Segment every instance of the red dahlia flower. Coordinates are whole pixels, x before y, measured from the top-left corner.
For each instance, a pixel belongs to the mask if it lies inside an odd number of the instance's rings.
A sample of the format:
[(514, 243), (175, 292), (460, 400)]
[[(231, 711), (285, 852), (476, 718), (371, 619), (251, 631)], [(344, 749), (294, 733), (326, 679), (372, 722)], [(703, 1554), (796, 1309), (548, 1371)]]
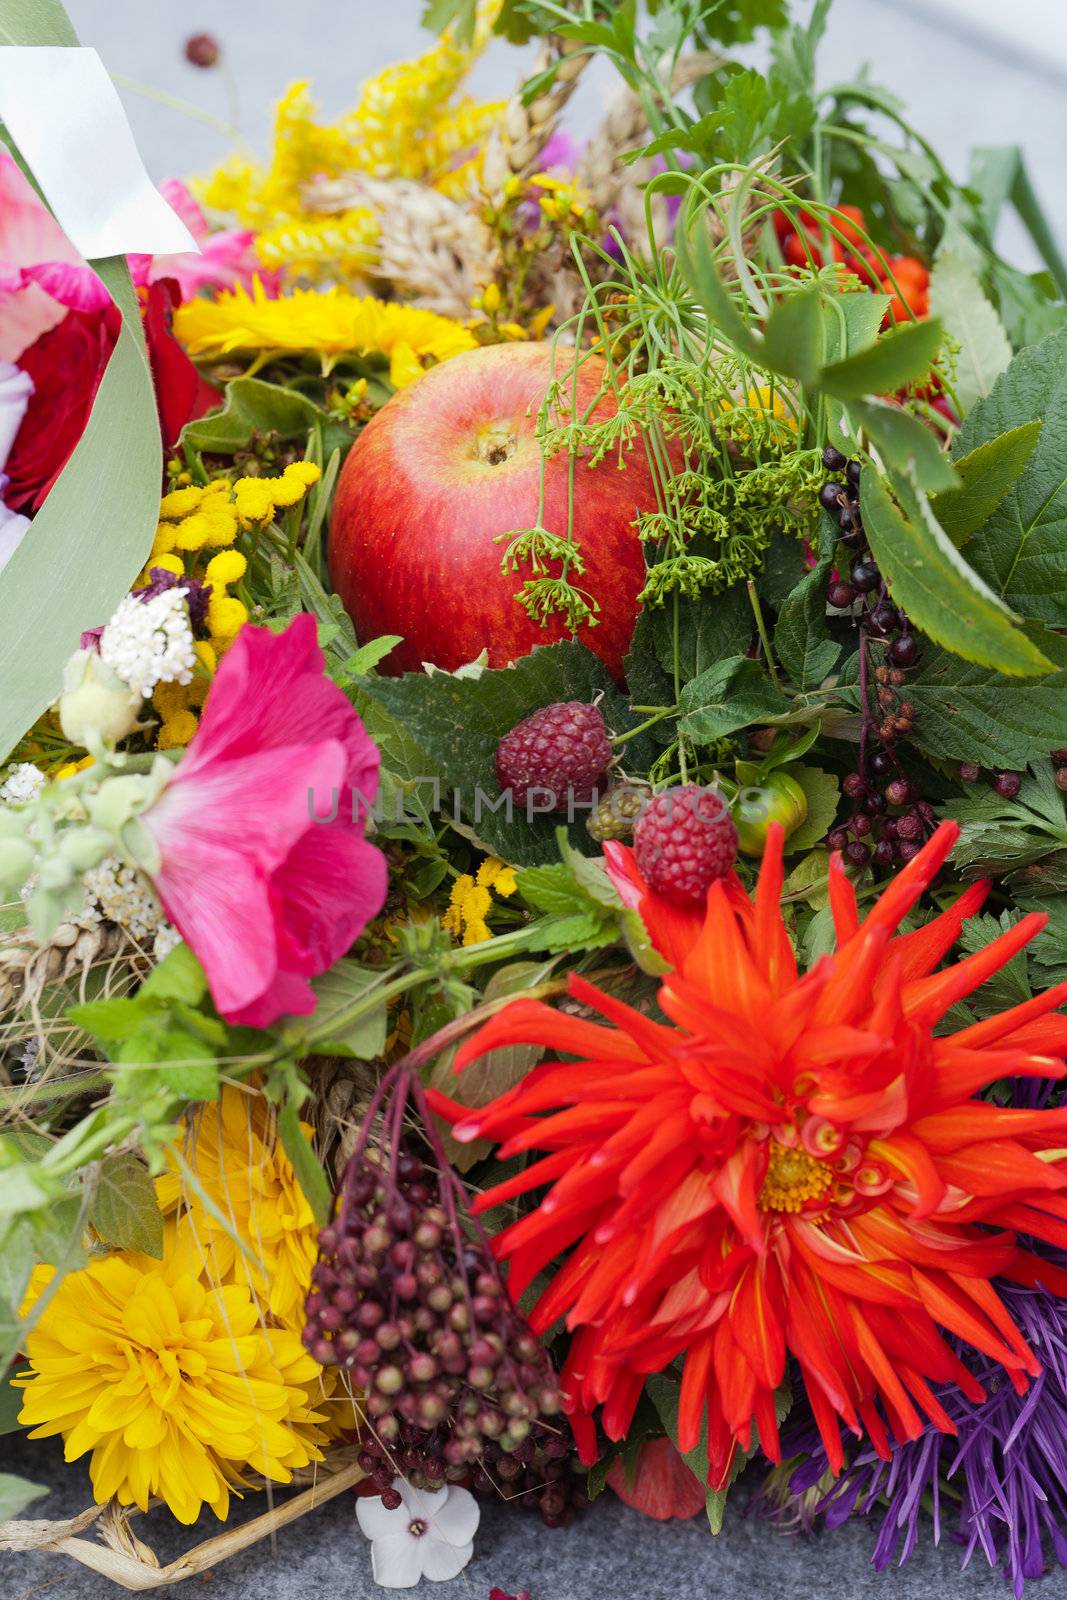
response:
[(953, 1034), (935, 1038), (938, 1019), (1020, 951), (1047, 920), (1034, 913), (978, 953), (936, 972), (989, 886), (973, 885), (944, 914), (907, 936), (895, 931), (950, 853), (959, 828), (946, 822), (860, 921), (853, 890), (836, 856), (829, 871), (838, 949), (800, 976), (780, 910), (782, 836), (773, 829), (753, 901), (734, 875), (710, 886), (704, 915), (684, 916), (642, 888), (629, 853), (617, 845), (609, 859), (673, 967), (658, 994), (666, 1026), (572, 975), (570, 992), (612, 1024), (606, 1027), (521, 999), (497, 1015), (459, 1052), (457, 1071), (497, 1046), (534, 1043), (579, 1059), (546, 1062), (488, 1107), (473, 1112), (437, 1095), (435, 1105), (462, 1140), (493, 1139), (503, 1159), (537, 1149), (545, 1157), (478, 1198), (482, 1211), (547, 1183), (541, 1204), (496, 1237), (514, 1296), (562, 1252), (570, 1252), (529, 1320), (542, 1333), (564, 1315), (573, 1338), (561, 1381), (583, 1458), (595, 1458), (594, 1407), (610, 1439), (625, 1437), (646, 1375), (684, 1357), (678, 1445), (694, 1448), (707, 1410), (712, 1487), (724, 1485), (735, 1451), (759, 1443), (774, 1461), (780, 1458), (774, 1399), (790, 1353), (796, 1358), (833, 1469), (844, 1461), (838, 1420), (884, 1453), (926, 1426), (955, 1430), (931, 1386), (951, 1383), (978, 1400), (984, 1391), (944, 1338), (943, 1329), (999, 1362), (1020, 1392), (1040, 1367), (990, 1281), (995, 1276), (1067, 1292), (1067, 1274), (1036, 1259), (1016, 1242), (1016, 1231), (1067, 1246), (1067, 1110), (1011, 1110), (975, 1098), (978, 1089), (1005, 1075), (1051, 1078), (1063, 1075), (1067, 1017), (1049, 1014), (1067, 998), (1067, 985)]

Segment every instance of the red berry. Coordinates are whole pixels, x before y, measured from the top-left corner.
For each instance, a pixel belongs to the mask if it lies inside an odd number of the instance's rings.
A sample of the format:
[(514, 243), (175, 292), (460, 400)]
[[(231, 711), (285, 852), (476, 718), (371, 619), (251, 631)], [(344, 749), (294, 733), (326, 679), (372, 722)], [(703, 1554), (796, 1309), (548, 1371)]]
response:
[(1011, 770), (997, 774), (994, 783), (994, 787), (998, 795), (1007, 799), (1015, 799), (1022, 789), (1022, 775)]
[(547, 706), (531, 714), (503, 736), (496, 749), (496, 769), (501, 792), (510, 791), (515, 804), (532, 803), (539, 810), (567, 811), (569, 802), (588, 800), (607, 769), (613, 753), (602, 713), (597, 706), (571, 701)]
[(700, 902), (712, 882), (726, 875), (734, 863), (738, 842), (737, 832), (723, 797), (717, 790), (688, 784), (666, 790), (654, 798), (634, 826), (634, 847), (638, 867), (652, 889), (677, 902)]
[(965, 783), (972, 784), (979, 782), (981, 777), (981, 769), (976, 763), (964, 762), (960, 764), (959, 775), (961, 781)]
[(829, 586), (827, 598), (830, 606), (840, 610), (851, 606), (855, 602), (856, 595), (851, 585), (839, 579)]
[(895, 806), (902, 806), (910, 803), (915, 797), (913, 786), (907, 779), (897, 778), (890, 781), (885, 790), (885, 797), (888, 803)]

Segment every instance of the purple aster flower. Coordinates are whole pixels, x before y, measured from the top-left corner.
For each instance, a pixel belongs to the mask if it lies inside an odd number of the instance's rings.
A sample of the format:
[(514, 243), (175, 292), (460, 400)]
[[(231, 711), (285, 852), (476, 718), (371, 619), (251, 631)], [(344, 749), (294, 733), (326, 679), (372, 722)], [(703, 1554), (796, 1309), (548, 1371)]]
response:
[(205, 627), (208, 607), (212, 591), (211, 585), (185, 575), (179, 575), (161, 567), (154, 567), (149, 570), (149, 585), (134, 592), (136, 599), (147, 602), (160, 594), (178, 586), (185, 590), (190, 621), (194, 634), (200, 634)]

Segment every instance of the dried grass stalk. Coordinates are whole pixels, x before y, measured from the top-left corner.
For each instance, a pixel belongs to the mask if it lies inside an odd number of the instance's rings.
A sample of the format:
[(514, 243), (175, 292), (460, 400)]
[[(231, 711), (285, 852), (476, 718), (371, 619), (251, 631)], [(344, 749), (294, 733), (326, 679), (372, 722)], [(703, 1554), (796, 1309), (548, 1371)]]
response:
[[(89, 1508), (74, 1519), (62, 1521), (10, 1521), (0, 1525), (0, 1549), (18, 1553), (37, 1551), (66, 1555), (129, 1591), (140, 1592), (163, 1588), (208, 1571), (220, 1563), (262, 1541), (356, 1485), (365, 1476), (356, 1462), (349, 1460), (328, 1475), (320, 1475), (311, 1487), (282, 1505), (275, 1506), (254, 1519), (203, 1542), (169, 1565), (162, 1567), (150, 1547), (136, 1537), (129, 1526), (131, 1513), (114, 1502)], [(102, 1544), (79, 1536), (95, 1521), (99, 1521)]]

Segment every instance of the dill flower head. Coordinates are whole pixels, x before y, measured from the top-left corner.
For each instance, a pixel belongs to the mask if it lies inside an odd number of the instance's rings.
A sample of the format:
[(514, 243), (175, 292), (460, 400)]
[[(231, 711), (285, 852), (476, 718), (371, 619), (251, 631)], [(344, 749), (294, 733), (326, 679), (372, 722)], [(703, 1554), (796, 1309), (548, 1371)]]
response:
[[(301, 1359), (296, 1335), (263, 1328), (259, 1309), (245, 1285), (211, 1286), (196, 1276), (179, 1230), (170, 1230), (162, 1261), (128, 1252), (101, 1257), (63, 1280), (27, 1341), (28, 1368), (13, 1381), (25, 1391), (19, 1420), (35, 1439), (62, 1435), (68, 1462), (91, 1452), (90, 1474), (96, 1499), (147, 1508), (150, 1497), (160, 1497), (180, 1522), (193, 1523), (206, 1503), (221, 1520), (227, 1515), (231, 1488), (249, 1468), (280, 1484), (290, 1482), (293, 1471), (323, 1457), (312, 1429), (325, 1419), (308, 1404), (318, 1369)], [(39, 1293), (49, 1275), (45, 1271), (34, 1286)]]
[[(292, 1166), (279, 1140), (272, 1110), (264, 1097), (227, 1085), (218, 1104), (205, 1105), (187, 1124), (183, 1151), (169, 1153), (169, 1171), (156, 1181), (157, 1197), (164, 1214), (183, 1213), (203, 1267), (219, 1282), (240, 1284), (254, 1291), (281, 1322), (300, 1315), (317, 1253), (317, 1231), (314, 1218)], [(195, 1180), (195, 1185), (183, 1181), (183, 1164)], [(248, 1251), (238, 1249), (237, 1239), (248, 1242)]]

